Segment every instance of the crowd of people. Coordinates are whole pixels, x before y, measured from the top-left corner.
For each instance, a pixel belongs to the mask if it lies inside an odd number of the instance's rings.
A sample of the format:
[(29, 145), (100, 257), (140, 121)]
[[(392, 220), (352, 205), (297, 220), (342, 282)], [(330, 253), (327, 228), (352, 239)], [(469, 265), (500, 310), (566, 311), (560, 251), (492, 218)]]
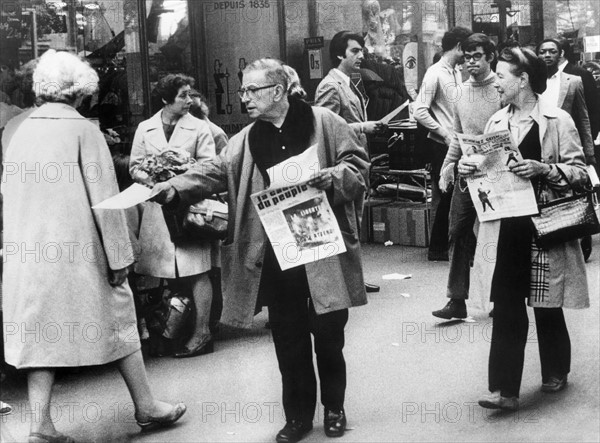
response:
[[(186, 172), (154, 185), (150, 201), (128, 210), (98, 210), (91, 207), (118, 193), (115, 168), (102, 132), (75, 110), (97, 88), (98, 76), (88, 64), (72, 54), (50, 50), (36, 60), (31, 72), (36, 94), (28, 111), (2, 123), (3, 184), (3, 240), (10, 245), (54, 244), (58, 248), (53, 260), (22, 260), (12, 252), (3, 258), (2, 320), (34, 330), (35, 324), (95, 324), (103, 339), (90, 343), (74, 330), (53, 342), (19, 339), (20, 334), (5, 337), (5, 362), (27, 373), (29, 402), (41, 405), (42, 419), (31, 423), (29, 442), (69, 442), (73, 439), (56, 431), (49, 408), (57, 368), (116, 363), (133, 399), (137, 424), (144, 430), (173, 425), (185, 414), (186, 405), (160, 402), (152, 394), (142, 358), (136, 284), (129, 274), (152, 277), (191, 294), (194, 316), (189, 334), (170, 354), (179, 359), (213, 353), (217, 323), (249, 328), (259, 307), (268, 306), (269, 321), (282, 380), (282, 393), (286, 424), (275, 436), (277, 442), (299, 442), (312, 428), (317, 399), (317, 380), (313, 363), (313, 343), (324, 411), (324, 431), (327, 437), (340, 437), (346, 431), (344, 333), (350, 308), (366, 304), (369, 287), (363, 277), (359, 236), (369, 179), (369, 136), (387, 132), (385, 123), (367, 118), (368, 97), (351, 80), (363, 63), (365, 41), (361, 35), (342, 30), (333, 37), (329, 50), (333, 67), (317, 88), (314, 106), (308, 102), (295, 69), (275, 59), (262, 58), (245, 66), (240, 96), (253, 122), (229, 140), (223, 131), (210, 121), (206, 101), (194, 88), (194, 79), (182, 74), (169, 74), (159, 81), (154, 95), (163, 103), (161, 110), (137, 127), (128, 163), (131, 180), (149, 185), (141, 166), (150, 155), (178, 149), (197, 162)], [(509, 163), (510, 172), (532, 182), (539, 202), (553, 201), (588, 183), (587, 165), (595, 165), (594, 138), (598, 136), (598, 92), (581, 71), (566, 75), (568, 43), (547, 38), (533, 51), (508, 42), (498, 49), (488, 36), (457, 27), (443, 35), (441, 57), (426, 73), (414, 105), (414, 117), (427, 129), (433, 187), (433, 225), (430, 259), (450, 259), (446, 306), (432, 315), (444, 319), (464, 319), (471, 286), (494, 302), (493, 329), (489, 360), (489, 392), (478, 401), (483, 408), (517, 410), (528, 330), (527, 305), (534, 308), (539, 344), (543, 392), (557, 392), (565, 388), (570, 370), (571, 346), (562, 308), (589, 307), (584, 255), (592, 243), (573, 240), (546, 249), (537, 245), (527, 215), (478, 223), (466, 180), (476, 172), (479, 164), (461, 152), (457, 134), (477, 135), (507, 129), (522, 158)], [(283, 270), (249, 197), (270, 185), (268, 169), (316, 145), (320, 168), (308, 184), (326, 193), (341, 232), (346, 252), (323, 260)], [(212, 240), (174, 240), (164, 215), (187, 208), (213, 194), (226, 198), (229, 214), (227, 237), (223, 242)], [(5, 166), (20, 165), (32, 171), (36, 164), (57, 166), (57, 180), (23, 179)], [(476, 253), (477, 244), (496, 243), (495, 257)], [(216, 268), (222, 277), (222, 288), (210, 275)], [(222, 311), (214, 319), (214, 304), (222, 298)], [(462, 83), (459, 65), (470, 76)], [(0, 412), (7, 413), (11, 408), (2, 402)], [(132, 241), (138, 246), (127, 255)], [(91, 175), (91, 164), (100, 171)]]

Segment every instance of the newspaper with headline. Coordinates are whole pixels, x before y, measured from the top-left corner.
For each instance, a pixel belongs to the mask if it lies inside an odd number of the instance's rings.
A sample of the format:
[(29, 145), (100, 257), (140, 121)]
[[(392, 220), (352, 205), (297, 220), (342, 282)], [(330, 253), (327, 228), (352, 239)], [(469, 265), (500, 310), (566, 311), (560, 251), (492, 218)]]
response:
[(251, 198), (273, 248), (281, 269), (285, 270), (343, 253), (346, 249), (340, 229), (325, 192), (306, 184), (311, 176), (319, 170), (316, 144), (298, 156), (293, 157), (268, 170), (272, 185), (266, 190), (253, 194)]
[(505, 218), (537, 214), (538, 208), (533, 187), (530, 180), (520, 177), (509, 170), (511, 162), (518, 162), (523, 159), (518, 149), (512, 141), (511, 135), (508, 129), (478, 136), (457, 134), (462, 152), (468, 161), (477, 164), (477, 172), (467, 179), (468, 188), (480, 222), (495, 220)]

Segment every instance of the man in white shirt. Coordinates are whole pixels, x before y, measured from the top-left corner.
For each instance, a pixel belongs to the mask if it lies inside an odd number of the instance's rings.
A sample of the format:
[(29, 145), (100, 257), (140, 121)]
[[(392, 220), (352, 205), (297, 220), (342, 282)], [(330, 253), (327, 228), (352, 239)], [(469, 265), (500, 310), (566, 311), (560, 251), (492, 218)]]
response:
[(415, 104), (414, 117), (422, 125), (429, 130), (428, 141), (428, 152), (430, 156), (432, 185), (433, 191), (431, 218), (433, 222), (428, 256), (429, 260), (448, 260), (448, 218), (452, 193), (442, 194), (438, 185), (441, 167), (452, 140), (454, 119), (453, 104), (460, 96), (461, 75), (456, 66), (465, 62), (461, 44), (473, 33), (468, 29), (461, 27), (455, 27), (443, 35), (442, 42), (443, 54), (438, 62), (432, 65), (426, 72)]

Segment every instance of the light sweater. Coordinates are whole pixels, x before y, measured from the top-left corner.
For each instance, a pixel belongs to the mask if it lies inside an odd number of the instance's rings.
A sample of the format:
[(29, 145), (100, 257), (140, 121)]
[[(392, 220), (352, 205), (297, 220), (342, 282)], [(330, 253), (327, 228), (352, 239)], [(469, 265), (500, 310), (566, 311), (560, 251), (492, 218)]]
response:
[(486, 124), (492, 115), (496, 112), (501, 109), (501, 101), (498, 93), (496, 89), (493, 85), (496, 79), (496, 75), (492, 72), (484, 81), (476, 81), (470, 78), (462, 84), (461, 92), (460, 96), (454, 105), (454, 133), (452, 141), (443, 163), (442, 170), (449, 164), (459, 160), (462, 154), (456, 133), (471, 135), (479, 135), (483, 134)]

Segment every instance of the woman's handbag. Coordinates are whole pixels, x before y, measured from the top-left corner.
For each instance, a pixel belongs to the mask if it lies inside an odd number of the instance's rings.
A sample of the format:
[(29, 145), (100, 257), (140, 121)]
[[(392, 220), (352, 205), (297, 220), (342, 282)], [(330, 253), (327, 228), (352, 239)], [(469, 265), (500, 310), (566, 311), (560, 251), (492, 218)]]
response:
[(228, 204), (215, 200), (206, 199), (189, 207), (188, 213), (184, 221), (184, 229), (191, 233), (194, 237), (202, 239), (212, 240), (216, 239), (221, 240), (225, 239), (227, 235), (228, 219)]
[(216, 200), (206, 199), (193, 205), (186, 209), (173, 210), (164, 206), (162, 207), (165, 220), (170, 236), (172, 242), (177, 243), (202, 240), (206, 241), (213, 240), (221, 240), (225, 239), (227, 235), (228, 217), (228, 209), (227, 204)]
[(572, 196), (558, 199), (545, 203), (538, 204), (539, 214), (531, 217), (536, 244), (540, 247), (546, 249), (555, 245), (573, 240), (600, 232), (600, 225), (596, 211), (597, 199), (593, 191), (584, 191), (584, 193), (576, 193), (563, 171), (557, 165), (557, 169), (570, 186), (573, 192)]

